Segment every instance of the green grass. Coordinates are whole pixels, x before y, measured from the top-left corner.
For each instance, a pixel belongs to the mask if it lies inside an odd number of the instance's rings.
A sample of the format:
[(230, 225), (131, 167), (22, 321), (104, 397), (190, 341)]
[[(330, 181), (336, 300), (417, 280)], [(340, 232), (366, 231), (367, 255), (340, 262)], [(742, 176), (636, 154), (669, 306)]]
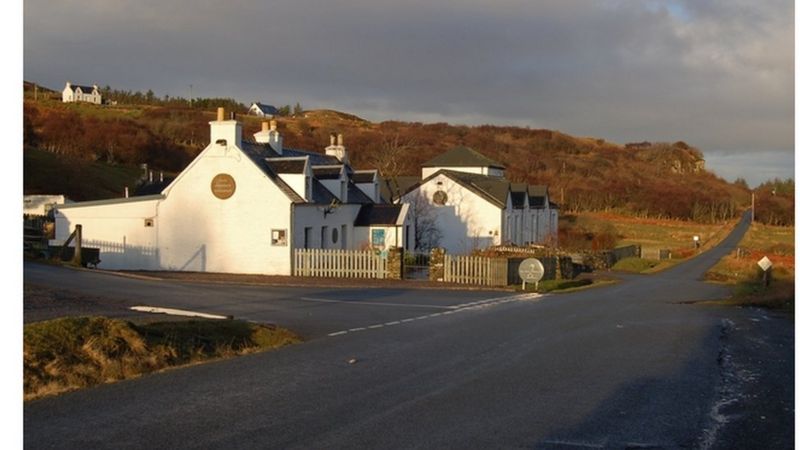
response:
[[(575, 280), (543, 280), (538, 283), (538, 290), (535, 292), (543, 293), (557, 291), (564, 291), (588, 286), (593, 284), (592, 280), (588, 279), (579, 279)], [(527, 290), (534, 290), (534, 283), (527, 283)], [(521, 285), (516, 287), (520, 290), (522, 289)]]
[(28, 400), (100, 384), (138, 377), (144, 374), (172, 367), (271, 349), (299, 342), (299, 337), (287, 330), (232, 320), (194, 320), (171, 322), (161, 322), (137, 325), (126, 321), (101, 317), (71, 317), (27, 324), (24, 328), (23, 354), (24, 360), (24, 398)]
[(632, 257), (620, 259), (612, 268), (611, 270), (635, 273), (642, 273), (654, 270), (658, 266), (660, 265), (660, 261), (657, 260)]
[[(93, 200), (107, 198), (121, 197), (126, 186), (133, 190), (141, 173), (140, 168), (106, 164), (98, 162), (81, 161), (60, 156), (43, 150), (29, 148), (24, 151), (23, 156), (24, 173), (23, 180), (24, 194), (63, 194), (72, 200)], [(74, 181), (81, 180), (80, 184)]]
[[(753, 224), (739, 244), (740, 253), (735, 251), (726, 256), (706, 273), (707, 280), (734, 285), (734, 294), (726, 303), (736, 305), (756, 306), (794, 311), (794, 228), (770, 226), (759, 224)], [(773, 262), (772, 279), (769, 287), (765, 287), (762, 281), (763, 273), (756, 262), (765, 256)]]
[(660, 249), (670, 249), (673, 253), (673, 258), (680, 259), (694, 255), (694, 236), (699, 236), (702, 246), (701, 250), (711, 247), (725, 236), (736, 222), (734, 221), (716, 224), (706, 224), (689, 221), (660, 219), (650, 219), (603, 213), (585, 213), (576, 215), (576, 224), (589, 229), (600, 229), (604, 226), (611, 225), (617, 232), (619, 239), (616, 246), (641, 245), (645, 256), (650, 256)]

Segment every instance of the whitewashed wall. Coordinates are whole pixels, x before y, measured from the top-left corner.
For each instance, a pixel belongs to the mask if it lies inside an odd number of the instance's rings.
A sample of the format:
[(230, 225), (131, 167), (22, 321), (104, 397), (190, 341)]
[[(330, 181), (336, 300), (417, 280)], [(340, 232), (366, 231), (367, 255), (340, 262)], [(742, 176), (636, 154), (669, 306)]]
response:
[[(403, 202), (413, 202), (415, 194), (419, 192), (432, 206), (430, 210), (436, 221), (442, 234), (440, 245), (452, 254), (466, 254), (477, 248), (484, 248), (488, 246), (500, 244), (504, 226), (503, 209), (491, 203), (458, 184), (449, 178), (440, 174), (402, 197)], [(439, 188), (447, 194), (447, 203), (443, 206), (433, 205), (433, 195)], [(438, 181), (443, 184), (437, 186)]]
[(114, 204), (102, 204), (102, 202), (87, 202), (86, 206), (71, 207), (64, 205), (58, 207), (55, 217), (55, 239), (59, 244), (64, 242), (74, 230), (77, 223), (82, 225), (83, 246), (99, 248), (101, 262), (99, 267), (106, 269), (134, 269), (155, 270), (160, 269), (157, 230), (158, 220), (152, 220), (153, 227), (146, 226), (145, 220), (156, 218), (159, 200), (151, 197), (149, 199), (133, 198)]
[[(326, 215), (325, 211), (329, 205), (303, 205), (294, 206), (294, 220), (293, 247), (300, 249), (304, 248), (351, 249), (358, 249), (357, 243), (354, 237), (354, 229), (353, 224), (360, 209), (360, 205), (341, 205), (332, 209)], [(310, 228), (309, 239), (306, 243), (306, 228)], [(336, 229), (336, 242), (334, 242), (334, 229)], [(322, 230), (325, 226), (324, 243)]]
[[(164, 192), (167, 198), (161, 204), (159, 214), (159, 241), (161, 253), (161, 267), (166, 270), (290, 275), (291, 269), (291, 203), (284, 193), (249, 159), (229, 142), (228, 147), (212, 143)], [(211, 188), (212, 179), (219, 174), (230, 174), (236, 183), (235, 193), (228, 199), (220, 199), (213, 195)], [(285, 234), (285, 244), (272, 245), (272, 230), (282, 230)]]
[[(404, 226), (380, 225), (373, 226), (355, 227), (355, 240), (357, 249), (366, 248), (367, 246), (380, 247), (372, 244), (371, 239), (374, 230), (382, 230), (384, 234), (384, 242), (383, 249), (387, 249), (391, 247), (400, 247), (407, 248), (405, 245), (405, 235)], [(411, 231), (409, 228), (409, 237), (413, 238)]]

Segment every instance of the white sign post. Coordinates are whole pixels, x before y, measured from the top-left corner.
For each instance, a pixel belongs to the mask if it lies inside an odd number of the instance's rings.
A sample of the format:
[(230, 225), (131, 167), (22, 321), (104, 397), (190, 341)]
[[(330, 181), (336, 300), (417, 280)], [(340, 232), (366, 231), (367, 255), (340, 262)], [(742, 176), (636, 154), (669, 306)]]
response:
[(523, 290), (526, 290), (526, 283), (531, 282), (535, 283), (535, 288), (538, 292), (538, 282), (544, 277), (544, 266), (537, 258), (528, 258), (521, 262), (518, 271), (519, 275), (523, 282)]
[(770, 283), (772, 263), (767, 256), (765, 256), (757, 263), (763, 271), (763, 278), (764, 288), (768, 287)]

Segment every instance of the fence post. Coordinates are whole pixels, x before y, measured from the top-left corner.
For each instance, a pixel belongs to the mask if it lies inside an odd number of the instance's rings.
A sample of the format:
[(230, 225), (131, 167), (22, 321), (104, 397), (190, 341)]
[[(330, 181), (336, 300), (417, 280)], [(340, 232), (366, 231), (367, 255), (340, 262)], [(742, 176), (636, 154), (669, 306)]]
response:
[(445, 269), (446, 255), (446, 251), (442, 248), (435, 248), (430, 251), (429, 270), (429, 281), (445, 281), (446, 267)]
[(398, 280), (403, 278), (404, 251), (404, 247), (391, 247), (388, 252), (386, 264), (387, 268), (387, 279), (396, 279)]

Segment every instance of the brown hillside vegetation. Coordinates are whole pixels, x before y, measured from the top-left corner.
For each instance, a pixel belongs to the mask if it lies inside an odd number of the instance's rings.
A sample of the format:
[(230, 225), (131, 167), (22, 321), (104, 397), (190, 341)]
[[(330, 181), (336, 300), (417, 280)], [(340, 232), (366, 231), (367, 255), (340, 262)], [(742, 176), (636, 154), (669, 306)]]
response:
[[(704, 169), (703, 153), (683, 142), (617, 144), (594, 138), (570, 136), (559, 131), (505, 126), (459, 126), (447, 124), (391, 121), (373, 123), (353, 115), (329, 110), (304, 111), (278, 118), (285, 146), (323, 152), (331, 133), (342, 133), (353, 165), (357, 168), (379, 168), (384, 177), (419, 174), (422, 163), (455, 146), (468, 146), (505, 165), (508, 179), (515, 181), (549, 185), (551, 198), (565, 211), (617, 211), (645, 217), (690, 219), (709, 223), (728, 219), (750, 205), (750, 193), (746, 186), (727, 182)], [(208, 138), (208, 122), (215, 119), (213, 108), (202, 109), (185, 105), (140, 105), (128, 104), (106, 105), (63, 104), (55, 97), (34, 99), (27, 90), (24, 107), (24, 131), (26, 148), (36, 148), (56, 154), (63, 158), (102, 162), (114, 165), (132, 165), (146, 163), (155, 170), (178, 172), (206, 146)], [(772, 201), (774, 221), (787, 222), (793, 215), (793, 198), (793, 189), (790, 200)], [(261, 128), (259, 117), (239, 114), (245, 136), (251, 136)]]

